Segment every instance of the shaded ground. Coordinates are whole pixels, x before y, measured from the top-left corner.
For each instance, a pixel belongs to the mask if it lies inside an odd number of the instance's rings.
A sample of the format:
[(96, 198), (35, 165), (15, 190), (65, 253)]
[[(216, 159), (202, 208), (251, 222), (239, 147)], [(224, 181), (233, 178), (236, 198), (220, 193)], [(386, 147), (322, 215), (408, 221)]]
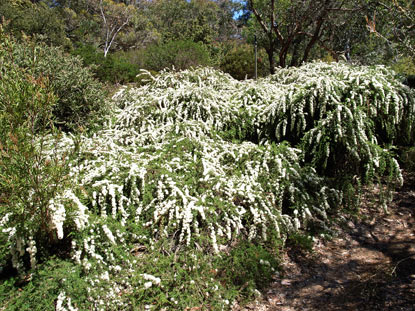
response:
[(359, 219), (350, 219), (345, 221), (344, 226), (337, 228), (338, 233), (337, 237), (329, 241), (319, 241), (312, 252), (306, 254), (294, 249), (287, 249), (283, 259), (283, 271), (281, 276), (276, 276), (275, 281), (268, 290), (264, 292), (261, 299), (238, 310), (268, 310), (277, 311), (318, 310), (322, 309), (326, 311), (343, 310), (415, 310), (415, 174), (405, 174), (405, 185), (395, 194), (393, 202), (389, 206), (388, 214), (374, 205), (368, 197), (364, 202)]

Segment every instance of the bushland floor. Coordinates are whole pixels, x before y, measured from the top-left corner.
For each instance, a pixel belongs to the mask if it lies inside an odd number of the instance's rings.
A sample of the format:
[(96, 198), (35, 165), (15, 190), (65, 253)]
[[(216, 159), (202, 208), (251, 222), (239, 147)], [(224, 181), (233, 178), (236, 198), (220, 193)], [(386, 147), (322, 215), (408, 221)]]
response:
[(237, 310), (303, 311), (312, 310), (336, 311), (341, 310), (389, 310), (415, 310), (415, 174), (406, 173), (404, 186), (396, 191), (393, 202), (388, 206), (388, 214), (376, 204), (376, 193), (372, 192), (363, 199), (358, 218), (350, 216), (336, 228), (336, 237), (330, 240), (322, 240), (317, 242), (312, 252), (306, 252), (293, 248), (287, 248), (282, 257), (283, 271), (257, 301), (243, 307), (236, 307)]

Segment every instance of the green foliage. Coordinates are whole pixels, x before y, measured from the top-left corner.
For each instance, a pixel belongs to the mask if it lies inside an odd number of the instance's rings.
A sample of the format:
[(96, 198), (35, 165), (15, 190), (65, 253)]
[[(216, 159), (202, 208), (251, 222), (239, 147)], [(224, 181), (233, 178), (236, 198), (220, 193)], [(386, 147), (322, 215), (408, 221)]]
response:
[(400, 59), (396, 63), (391, 66), (394, 71), (396, 71), (399, 76), (403, 78), (403, 83), (413, 89), (415, 89), (415, 63), (414, 58), (408, 57), (404, 57)]
[(219, 2), (202, 0), (193, 1), (177, 0), (163, 0), (152, 3), (148, 7), (151, 13), (150, 18), (153, 24), (160, 34), (162, 43), (173, 41), (186, 41), (199, 42), (205, 44), (212, 44), (214, 40), (227, 38), (233, 34), (235, 30), (235, 22), (232, 17), (235, 4), (230, 1), (223, 1)]
[(288, 238), (287, 243), (288, 245), (296, 247), (302, 250), (311, 251), (312, 251), (314, 245), (314, 241), (312, 236), (305, 233), (298, 232), (291, 234)]
[(49, 7), (43, 2), (32, 3), (35, 1), (25, 0), (18, 1), (13, 0), (9, 1), (0, 1), (0, 16), (7, 21), (5, 30), (10, 32), (19, 38), (24, 33), (31, 36), (35, 35), (44, 42), (58, 46), (62, 46), (66, 48), (71, 48), (71, 41), (66, 37), (65, 30), (65, 26), (57, 10)]
[(70, 304), (74, 306), (83, 306), (84, 310), (90, 308), (92, 304), (88, 303), (87, 288), (88, 284), (82, 279), (82, 271), (78, 265), (67, 261), (52, 258), (47, 261), (39, 265), (32, 273), (28, 275), (26, 280), (21, 280), (17, 278), (12, 278), (3, 282), (0, 281), (0, 303), (7, 310), (13, 311), (28, 310), (60, 310), (57, 306), (57, 298), (61, 293), (70, 292), (74, 295)]
[[(113, 97), (113, 109), (107, 123), (92, 135), (82, 135), (78, 138), (65, 134), (53, 145), (45, 145), (43, 155), (60, 159), (77, 145), (77, 158), (68, 159), (71, 184), (61, 183), (62, 187), (48, 203), (51, 219), (51, 232), (60, 243), (55, 246), (64, 262), (48, 265), (56, 276), (66, 264), (71, 269), (70, 276), (61, 282), (62, 291), (56, 292), (57, 282), (50, 280), (44, 282), (50, 287), (51, 297), (29, 283), (24, 297), (31, 297), (37, 293), (65, 308), (118, 310), (131, 309), (184, 309), (188, 308), (215, 309), (230, 309), (233, 302), (251, 296), (274, 278), (278, 264), (278, 251), (285, 241), (305, 247), (312, 247), (311, 233), (325, 231), (340, 207), (353, 207), (363, 184), (378, 183), (380, 190), (403, 181), (393, 145), (413, 143), (413, 92), (394, 78), (395, 74), (384, 67), (354, 67), (343, 64), (312, 63), (299, 68), (280, 69), (276, 75), (257, 80), (237, 81), (227, 74), (210, 68), (202, 68), (180, 71), (166, 70), (155, 76), (145, 73), (149, 82), (140, 87), (121, 88)], [(16, 252), (15, 260), (46, 259), (47, 250), (33, 254), (29, 237), (28, 254)], [(14, 231), (15, 223), (3, 217), (5, 233)], [(380, 193), (380, 201), (386, 202), (390, 193), (388, 188)], [(2, 300), (6, 303), (16, 301), (18, 305), (25, 303), (14, 296)], [(77, 284), (88, 295), (87, 300), (70, 284)], [(12, 292), (16, 289), (7, 281), (0, 288)], [(17, 249), (19, 244), (12, 241), (4, 248)], [(42, 279), (41, 266), (32, 276)]]
[(391, 55), (406, 58), (407, 56), (411, 57), (415, 57), (414, 38), (415, 30), (413, 26), (415, 22), (415, 12), (413, 6), (414, 4), (412, 0), (399, 0), (388, 2), (377, 8), (376, 13), (376, 24), (373, 24), (373, 29), (376, 36), (380, 37), (391, 50)]
[[(134, 305), (143, 307), (146, 305), (156, 310), (164, 308), (182, 310), (193, 308), (199, 308), (203, 309), (208, 308), (214, 310), (225, 309), (229, 309), (231, 304), (238, 297), (237, 284), (232, 283), (232, 279), (223, 273), (222, 269), (227, 268), (227, 261), (213, 257), (196, 250), (181, 250), (180, 252), (163, 254), (159, 252), (153, 252), (153, 254), (143, 254), (141, 257), (151, 264), (144, 264), (138, 259), (137, 261), (142, 271), (148, 275), (157, 275), (161, 281), (161, 287), (154, 284), (148, 289), (143, 288), (143, 273), (135, 275), (136, 289), (129, 294), (129, 298), (133, 301)], [(163, 249), (163, 245), (157, 244), (157, 249)]]
[(61, 0), (53, 0), (54, 4), (59, 3), (59, 5), (55, 8), (59, 11), (61, 18), (65, 25), (65, 31), (67, 36), (71, 41), (74, 48), (81, 44), (90, 45), (98, 45), (101, 39), (102, 29), (100, 23), (100, 16), (94, 13), (91, 6), (89, 5), (90, 1), (80, 0), (63, 1)]
[[(263, 246), (243, 242), (233, 248), (231, 252), (216, 258), (197, 250), (182, 250), (176, 253), (153, 252), (143, 246), (138, 253), (134, 251), (127, 260), (133, 262), (134, 270), (127, 264), (108, 280), (103, 272), (95, 274), (92, 267), (87, 273), (82, 267), (69, 261), (53, 258), (39, 265), (25, 282), (13, 277), (5, 281), (0, 281), (0, 303), (8, 310), (53, 310), (61, 308), (84, 310), (104, 308), (106, 310), (127, 310), (133, 308), (137, 310), (152, 309), (158, 310), (164, 308), (182, 310), (189, 308), (208, 308), (212, 310), (230, 309), (233, 302), (250, 298), (257, 293), (256, 289), (265, 287), (272, 281), (271, 277), (278, 269), (278, 257)], [(108, 293), (113, 291), (114, 287), (120, 289), (120, 294), (112, 298)], [(165, 246), (161, 243), (152, 247), (162, 251)]]
[(103, 52), (97, 51), (92, 45), (84, 45), (74, 50), (71, 54), (81, 57), (82, 61), (85, 66), (92, 66), (91, 69), (95, 75), (96, 78), (103, 82), (118, 83), (124, 84), (126, 83), (135, 82), (139, 71), (138, 67), (130, 62), (120, 54), (109, 54), (105, 58)]
[[(243, 44), (241, 45), (235, 45), (228, 50), (225, 54), (220, 65), (220, 69), (225, 72), (229, 74), (234, 78), (240, 80), (247, 78), (251, 79), (255, 77), (255, 62), (254, 45)], [(267, 56), (263, 49), (259, 49), (258, 54), (258, 77), (264, 77), (268, 72), (269, 65)]]
[[(3, 229), (0, 233), (0, 239), (6, 243), (0, 251), (0, 263), (5, 264), (11, 259), (13, 265), (19, 272), (23, 271), (22, 256), (27, 248), (30, 258), (30, 266), (34, 268), (38, 257), (37, 253), (48, 252), (49, 248), (57, 241), (55, 229), (52, 224), (53, 212), (50, 208), (50, 202), (66, 184), (68, 169), (68, 154), (58, 155), (54, 153), (46, 154), (45, 150), (57, 142), (57, 133), (54, 129), (53, 122), (53, 113), (57, 99), (48, 86), (50, 80), (45, 76), (38, 76), (35, 66), (18, 67), (18, 62), (13, 62), (17, 45), (13, 38), (5, 34), (0, 26), (0, 62), (1, 66), (0, 93), (0, 209), (0, 224)], [(4, 247), (9, 247), (9, 252), (5, 251)]]
[(272, 276), (277, 272), (278, 266), (278, 255), (271, 252), (264, 246), (252, 244), (244, 241), (235, 247), (231, 249), (229, 255), (224, 256), (220, 265), (222, 266), (218, 273), (223, 275), (224, 279), (240, 290), (240, 294), (245, 295), (248, 297), (252, 295), (256, 289), (264, 289), (272, 280)]
[[(276, 0), (271, 1), (267, 0), (252, 0), (247, 1), (252, 12), (248, 25), (244, 30), (247, 38), (252, 42), (253, 36), (257, 34), (259, 46), (265, 48), (269, 56), (270, 62), (270, 73), (274, 73), (273, 53), (278, 54), (279, 67), (297, 66), (312, 59), (312, 53), (321, 49), (328, 50), (335, 58), (339, 58), (332, 45), (336, 41), (332, 38), (345, 34), (344, 30), (353, 9), (362, 5), (360, 0), (355, 0), (346, 2), (342, 1), (330, 1), (330, 2), (315, 0), (306, 4), (302, 1), (290, 0)], [(342, 24), (342, 28), (337, 26)]]
[(415, 75), (415, 62), (414, 58), (410, 57), (404, 57), (400, 59), (397, 62), (391, 66), (393, 70), (397, 72), (398, 74), (407, 75)]
[(144, 55), (144, 68), (150, 70), (159, 71), (166, 68), (171, 68), (173, 67), (178, 70), (183, 70), (191, 67), (206, 66), (210, 64), (210, 57), (209, 52), (203, 44), (190, 41), (170, 41), (170, 42), (158, 45), (153, 45), (147, 48)]
[(104, 93), (102, 84), (95, 80), (90, 70), (83, 67), (82, 61), (78, 58), (65, 54), (61, 48), (53, 47), (49, 47), (41, 43), (37, 44), (29, 40), (14, 44), (10, 61), (14, 61), (16, 65), (22, 68), (32, 68), (34, 78), (47, 77), (47, 82), (46, 87), (57, 97), (56, 103), (53, 107), (54, 124), (65, 130), (72, 130), (79, 126), (85, 126), (92, 123), (98, 119), (106, 109), (106, 105), (104, 101)]

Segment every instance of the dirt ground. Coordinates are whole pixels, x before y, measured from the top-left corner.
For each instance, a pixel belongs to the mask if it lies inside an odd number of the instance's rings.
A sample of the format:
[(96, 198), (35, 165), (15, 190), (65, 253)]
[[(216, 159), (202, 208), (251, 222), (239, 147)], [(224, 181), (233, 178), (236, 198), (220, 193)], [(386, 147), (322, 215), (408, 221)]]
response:
[(336, 227), (336, 237), (330, 240), (317, 241), (313, 251), (307, 253), (289, 247), (283, 255), (283, 271), (257, 301), (239, 309), (260, 311), (265, 310), (275, 311), (320, 310), (328, 311), (341, 310), (415, 310), (415, 174), (406, 173), (404, 186), (395, 193), (393, 202), (388, 206), (388, 213), (376, 206), (370, 198), (363, 200), (359, 217), (348, 217), (341, 226)]

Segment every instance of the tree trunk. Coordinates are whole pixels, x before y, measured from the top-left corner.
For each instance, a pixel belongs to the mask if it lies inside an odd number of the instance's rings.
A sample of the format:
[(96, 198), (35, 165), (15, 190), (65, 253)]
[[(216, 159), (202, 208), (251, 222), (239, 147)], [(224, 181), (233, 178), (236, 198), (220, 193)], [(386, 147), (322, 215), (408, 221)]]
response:
[(320, 32), (322, 26), (324, 22), (325, 12), (323, 12), (319, 19), (318, 19), (316, 24), (316, 28), (313, 35), (312, 35), (311, 39), (307, 45), (304, 52), (302, 62), (306, 62), (307, 61), (311, 50), (318, 41), (319, 40), (321, 35)]
[(292, 56), (290, 64), (291, 67), (294, 67), (299, 65), (298, 61), (299, 55), (299, 46), (301, 42), (302, 38), (303, 37), (300, 37), (295, 40), (294, 40), (292, 48)]
[(286, 67), (286, 61), (287, 55), (291, 46), (293, 41), (294, 35), (292, 35), (285, 41), (280, 43), (283, 44), (283, 45), (279, 54), (279, 63), (282, 68)]
[(282, 68), (286, 67), (286, 62), (287, 50), (284, 48), (283, 48), (280, 53), (279, 56), (279, 64), (281, 68), (282, 66)]
[(267, 49), (266, 50), (268, 56), (269, 62), (270, 75), (275, 74), (275, 63), (274, 54), (274, 50), (271, 46), (271, 48)]

